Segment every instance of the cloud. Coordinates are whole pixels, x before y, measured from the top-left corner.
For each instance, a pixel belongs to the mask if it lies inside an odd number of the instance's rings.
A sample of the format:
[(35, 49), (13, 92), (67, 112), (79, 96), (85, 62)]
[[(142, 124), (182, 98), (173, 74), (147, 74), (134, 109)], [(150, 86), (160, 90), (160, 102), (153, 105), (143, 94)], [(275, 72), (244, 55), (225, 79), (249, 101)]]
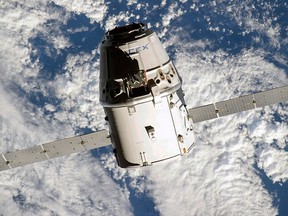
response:
[[(205, 142), (197, 139), (197, 145), (187, 157), (171, 162), (164, 166), (154, 167), (151, 170), (150, 178), (154, 179), (154, 182), (150, 189), (159, 210), (164, 215), (173, 215), (177, 214), (186, 215), (240, 215), (244, 214), (263, 215), (275, 215), (277, 211), (272, 205), (272, 201), (270, 195), (262, 187), (260, 178), (256, 175), (251, 167), (252, 161), (247, 158), (243, 153), (252, 147), (246, 141), (246, 145), (242, 143), (237, 148), (237, 142), (241, 140), (219, 143), (214, 144), (213, 138), (211, 138), (212, 143)], [(208, 134), (201, 132), (204, 135), (199, 137), (201, 138)], [(230, 144), (230, 148), (224, 146)], [(213, 131), (211, 136), (216, 135)], [(229, 134), (229, 139), (231, 139), (231, 134)], [(227, 138), (222, 136), (225, 141)]]
[[(1, 136), (1, 153), (31, 146), (75, 135), (75, 125), (70, 125), (69, 120), (81, 127), (88, 126), (92, 128), (101, 126), (104, 113), (98, 104), (93, 107), (98, 99), (97, 93), (98, 87), (94, 81), (98, 74), (92, 73), (97, 65), (91, 56), (96, 54), (68, 56), (64, 63), (68, 73), (74, 73), (70, 87), (65, 79), (65, 73), (56, 77), (55, 82), (51, 82), (41, 76), (43, 64), (40, 59), (31, 58), (37, 51), (30, 42), (30, 38), (35, 38), (40, 34), (57, 52), (70, 47), (69, 40), (60, 34), (59, 23), (60, 19), (65, 24), (69, 16), (69, 12), (59, 13), (61, 9), (50, 2), (30, 1), (24, 4), (9, 1), (5, 3), (1, 9), (0, 37), (3, 44), (0, 55), (1, 85), (0, 84), (1, 102), (0, 108), (1, 114), (0, 120)], [(113, 181), (99, 163), (90, 153), (90, 152), (79, 154), (31, 165), (0, 173), (1, 185), (0, 214), (7, 215), (49, 215), (53, 214), (66, 215), (94, 214), (109, 215), (132, 215), (132, 209), (129, 199), (129, 192)], [(63, 100), (63, 106), (71, 101), (72, 107), (63, 107), (57, 115), (59, 108), (58, 100)], [(47, 22), (51, 20), (58, 20), (53, 27), (47, 32)], [(46, 47), (47, 56), (53, 57), (49, 49), (52, 47)], [(65, 94), (60, 88), (64, 87), (70, 91)], [(64, 86), (59, 85), (61, 79)], [(88, 102), (92, 104), (88, 106), (84, 104)], [(79, 110), (73, 112), (74, 108)]]
[[(157, 208), (163, 215), (173, 215), (177, 214), (186, 215), (240, 215), (244, 214), (253, 215), (277, 215), (277, 209), (272, 204), (273, 199), (262, 185), (262, 181), (254, 168), (254, 164), (261, 164), (260, 167), (275, 181), (285, 180), (287, 176), (286, 169), (287, 165), (284, 161), (287, 153), (282, 149), (276, 149), (271, 147), (275, 139), (284, 147), (283, 141), (286, 137), (287, 126), (284, 121), (273, 123), (271, 108), (267, 107), (268, 114), (261, 114), (259, 110), (245, 112), (194, 125), (196, 140), (196, 145), (187, 156), (164, 165), (154, 166), (148, 173), (149, 179), (153, 179), (153, 183), (147, 183), (147, 189), (155, 200)], [(183, 87), (187, 104), (192, 106), (202, 105), (227, 99), (271, 88), (285, 85), (287, 80), (284, 70), (280, 69), (273, 64), (266, 61), (261, 50), (245, 50), (237, 55), (231, 55), (222, 50), (210, 51), (204, 51), (202, 46), (197, 46), (192, 49), (178, 41), (179, 48), (176, 54), (175, 63), (178, 70), (183, 79)], [(255, 142), (269, 142), (268, 147), (259, 152), (256, 147)], [(282, 108), (278, 107), (279, 113), (283, 113)]]
[[(100, 164), (92, 157), (90, 153), (86, 152), (80, 154), (39, 163), (28, 167), (23, 171), (20, 170), (21, 168), (1, 173), (1, 191), (3, 191), (5, 196), (1, 196), (0, 203), (1, 214), (8, 215), (13, 211), (17, 214), (26, 215), (49, 215), (53, 214), (66, 215), (90, 215), (93, 211), (93, 214), (110, 215), (132, 215), (131, 210), (131, 206), (128, 199), (129, 193), (124, 189), (120, 189), (118, 185), (110, 178)], [(12, 182), (11, 177), (14, 179)]]
[[(287, 177), (285, 160), (286, 154), (283, 150), (269, 149), (258, 152), (255, 142), (267, 142), (271, 144), (276, 140), (283, 143), (287, 129), (285, 122), (273, 123), (273, 119), (269, 114), (274, 113), (269, 106), (263, 114), (258, 110), (245, 112), (198, 124), (194, 128), (196, 139), (196, 145), (189, 154), (185, 157), (150, 167), (140, 173), (137, 171), (116, 175), (115, 179), (124, 179), (127, 174), (138, 183), (131, 185), (151, 195), (155, 201), (157, 209), (164, 215), (173, 215), (177, 214), (186, 215), (240, 215), (244, 214), (253, 215), (277, 215), (277, 208), (272, 205), (273, 199), (262, 185), (262, 181), (254, 168), (255, 163), (262, 163), (260, 167), (267, 171), (267, 175), (278, 181)], [(221, 50), (214, 52), (203, 51), (198, 46), (199, 50), (179, 49), (176, 55), (175, 63), (184, 81), (183, 86), (188, 104), (205, 104), (239, 96), (251, 92), (259, 91), (265, 86), (278, 87), (286, 82), (284, 71), (276, 67), (259, 55), (262, 51), (253, 50), (245, 51), (235, 56), (231, 56)], [(108, 164), (113, 173), (117, 173), (118, 168)], [(256, 80), (263, 85), (255, 85)], [(277, 159), (280, 154), (283, 159)], [(148, 177), (143, 179), (143, 175)]]
[[(131, 188), (138, 193), (151, 198), (155, 203), (155, 209), (164, 215), (277, 215), (277, 207), (273, 206), (273, 198), (262, 185), (262, 181), (254, 168), (256, 164), (275, 182), (282, 182), (287, 180), (287, 155), (285, 151), (287, 126), (284, 122), (287, 111), (283, 105), (254, 110), (203, 123), (195, 124), (194, 130), (197, 144), (187, 156), (143, 169), (125, 170), (118, 168), (113, 153), (100, 154), (98, 158), (92, 157), (89, 151), (0, 173), (1, 184), (0, 215), (49, 215), (53, 214), (68, 215), (92, 214), (115, 215), (132, 215), (135, 210), (130, 202)], [(62, 25), (66, 25), (73, 15), (85, 15), (93, 22), (98, 22), (103, 28), (107, 29), (122, 21), (126, 22), (148, 16), (126, 11), (107, 15), (109, 7), (102, 1), (48, 1), (44, 2), (35, 0), (19, 4), (16, 0), (3, 3), (0, 20), (0, 38), (2, 42), (0, 57), (1, 84), (0, 89), (0, 135), (1, 151), (10, 151), (74, 135), (84, 128), (92, 129), (105, 127), (103, 110), (98, 102), (98, 77), (99, 63), (96, 45), (88, 51), (62, 53), (73, 46), (71, 40), (63, 34)], [(191, 34), (181, 27), (177, 28), (172, 26), (186, 15), (195, 16), (197, 11), (205, 9), (200, 3), (184, 10), (182, 6), (189, 3), (185, 1), (177, 4), (162, 1), (162, 8), (153, 7), (158, 18), (162, 16), (162, 24), (157, 20), (158, 26), (166, 26), (160, 31), (167, 48), (173, 48), (176, 67), (183, 79), (183, 87), (187, 104), (192, 107), (222, 100), (287, 84), (287, 78), (283, 70), (266, 60), (266, 51), (259, 49), (243, 49), (240, 53), (232, 54), (220, 48), (212, 51), (206, 48), (215, 46), (213, 39), (206, 38), (181, 40)], [(46, 42), (45, 57), (54, 58), (64, 56), (60, 71), (56, 71), (52, 80), (43, 75), (43, 61), (37, 57), (39, 52), (30, 40), (37, 38)], [(271, 38), (278, 35), (279, 29), (270, 22), (262, 28), (255, 20), (250, 24), (239, 18), (245, 1), (236, 11), (229, 10), (225, 12), (246, 28), (266, 34)], [(70, 33), (78, 33), (88, 28), (77, 27), (68, 29)], [(210, 5), (221, 10), (221, 4), (215, 3)], [(272, 44), (280, 43), (277, 36)], [(284, 64), (285, 58), (276, 56)], [(281, 117), (275, 119), (275, 113)], [(145, 11), (150, 8), (146, 4)], [(197, 8), (194, 13), (191, 8)], [(247, 21), (252, 16), (246, 16)]]
[(288, 165), (288, 152), (283, 149), (278, 149), (273, 146), (266, 143), (261, 143), (258, 151), (257, 152), (257, 156), (259, 157), (258, 166), (262, 169), (263, 169), (267, 176), (269, 176), (272, 181), (275, 182), (279, 182), (281, 183), (287, 181), (288, 177), (288, 173), (287, 169)]
[(90, 21), (94, 21), (103, 25), (103, 19), (107, 12), (108, 7), (104, 0), (97, 1), (89, 0), (75, 0), (71, 1), (67, 0), (56, 0), (55, 3), (63, 7), (68, 11), (79, 14), (81, 13), (84, 14), (92, 20)]
[(179, 17), (185, 13), (185, 11), (180, 7), (179, 7), (177, 3), (174, 3), (170, 5), (168, 9), (168, 13), (163, 16), (162, 19), (162, 26), (164, 27), (169, 26), (171, 20), (175, 19), (175, 18)]

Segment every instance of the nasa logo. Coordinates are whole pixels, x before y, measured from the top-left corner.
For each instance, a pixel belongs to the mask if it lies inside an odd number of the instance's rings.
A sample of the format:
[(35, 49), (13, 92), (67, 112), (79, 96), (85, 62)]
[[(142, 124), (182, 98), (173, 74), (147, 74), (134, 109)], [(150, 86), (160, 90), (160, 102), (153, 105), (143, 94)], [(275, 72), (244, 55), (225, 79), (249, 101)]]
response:
[(129, 55), (137, 53), (144, 50), (148, 49), (148, 42), (146, 45), (140, 46), (134, 48), (130, 48), (127, 52)]

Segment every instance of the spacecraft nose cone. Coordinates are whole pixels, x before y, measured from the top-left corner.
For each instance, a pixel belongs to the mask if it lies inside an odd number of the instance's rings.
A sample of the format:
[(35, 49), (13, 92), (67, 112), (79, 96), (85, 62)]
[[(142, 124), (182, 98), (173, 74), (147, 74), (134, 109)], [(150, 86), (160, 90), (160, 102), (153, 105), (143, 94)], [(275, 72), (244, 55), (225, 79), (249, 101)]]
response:
[(147, 24), (141, 23), (132, 23), (132, 24), (124, 26), (116, 27), (106, 33), (105, 38), (106, 39), (118, 41), (129, 40), (133, 40), (138, 38), (142, 36), (147, 36), (145, 35), (149, 34), (153, 32), (149, 29), (148, 30)]

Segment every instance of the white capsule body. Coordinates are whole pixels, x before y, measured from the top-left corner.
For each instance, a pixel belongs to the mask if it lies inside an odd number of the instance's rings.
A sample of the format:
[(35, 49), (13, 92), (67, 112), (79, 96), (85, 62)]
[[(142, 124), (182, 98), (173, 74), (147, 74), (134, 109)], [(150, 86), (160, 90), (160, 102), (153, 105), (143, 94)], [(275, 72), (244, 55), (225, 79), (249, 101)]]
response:
[(106, 114), (110, 129), (111, 139), (115, 147), (115, 151), (119, 166), (123, 167), (142, 166), (148, 165), (186, 154), (194, 144), (194, 135), (192, 129), (192, 123), (185, 105), (183, 92), (181, 88), (181, 79), (156, 34), (141, 24), (133, 24), (128, 26), (117, 28), (107, 33), (106, 37), (101, 44), (100, 100)]

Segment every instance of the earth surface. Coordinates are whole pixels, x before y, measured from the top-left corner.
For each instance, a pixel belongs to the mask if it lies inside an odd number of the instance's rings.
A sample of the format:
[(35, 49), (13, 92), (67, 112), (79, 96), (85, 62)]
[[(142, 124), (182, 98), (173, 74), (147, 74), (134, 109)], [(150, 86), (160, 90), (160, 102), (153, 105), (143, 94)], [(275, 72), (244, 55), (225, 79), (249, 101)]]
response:
[[(106, 31), (120, 25), (136, 22), (145, 22), (157, 33), (183, 80), (183, 88), (188, 107), (194, 107), (273, 88), (288, 85), (288, 3), (284, 0), (230, 1), (182, 0), (142, 1), (126, 0), (113, 1), (55, 0), (1, 1), (0, 6), (0, 152), (3, 153), (101, 129), (107, 129), (102, 108), (98, 101), (99, 45)], [(188, 155), (156, 166), (127, 170), (119, 168), (110, 147), (83, 152), (6, 171), (0, 173), (0, 215), (152, 215), (288, 215), (288, 204), (288, 111), (287, 102), (244, 112), (194, 125), (196, 144)]]

